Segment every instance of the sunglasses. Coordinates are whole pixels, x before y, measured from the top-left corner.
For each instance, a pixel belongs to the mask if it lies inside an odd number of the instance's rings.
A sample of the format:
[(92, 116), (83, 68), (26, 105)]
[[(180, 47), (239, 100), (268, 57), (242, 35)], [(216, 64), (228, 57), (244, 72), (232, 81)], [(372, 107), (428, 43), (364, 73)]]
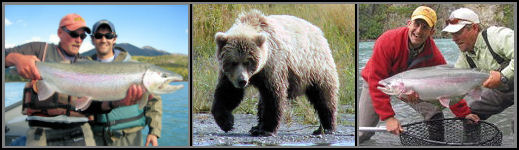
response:
[(460, 23), (471, 24), (473, 23), (467, 20), (455, 18), (453, 19), (449, 19), (444, 22), (446, 22), (446, 26), (450, 24), (456, 24)]
[(113, 33), (106, 33), (104, 34), (100, 33), (96, 33), (92, 36), (96, 39), (101, 39), (103, 36), (107, 39), (111, 39), (117, 36)]
[(61, 29), (67, 33), (73, 38), (75, 38), (80, 37), (82, 40), (86, 38), (87, 35), (85, 33), (79, 34), (77, 32), (68, 30), (65, 26), (62, 26)]

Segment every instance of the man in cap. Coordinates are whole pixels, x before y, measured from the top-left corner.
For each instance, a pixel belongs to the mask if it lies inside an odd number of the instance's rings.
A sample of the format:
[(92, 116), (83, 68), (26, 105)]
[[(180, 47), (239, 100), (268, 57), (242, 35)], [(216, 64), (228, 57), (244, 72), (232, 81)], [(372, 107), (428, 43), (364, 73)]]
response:
[(457, 44), (461, 52), (454, 67), (461, 68), (476, 68), (483, 72), (489, 72), (490, 76), (483, 84), (484, 88), (481, 96), (481, 100), (469, 101), (470, 110), (485, 120), (492, 115), (497, 114), (514, 104), (514, 41), (514, 31), (508, 28), (492, 26), (484, 29), (481, 24), (478, 15), (473, 11), (467, 8), (461, 8), (452, 12), (443, 31), (451, 33), (453, 41)]
[[(100, 113), (94, 115), (94, 120), (92, 123), (92, 128), (96, 145), (111, 146), (142, 146), (142, 130), (146, 124), (149, 126), (149, 133), (146, 140), (146, 146), (150, 143), (154, 146), (158, 146), (157, 138), (160, 136), (161, 129), (162, 109), (162, 102), (160, 96), (150, 96), (150, 100), (144, 110), (138, 108), (138, 104), (127, 106), (118, 107), (113, 109), (108, 113)], [(116, 47), (115, 44), (117, 37), (116, 31), (114, 26), (109, 20), (100, 20), (93, 25), (93, 32), (91, 36), (92, 43), (95, 47), (96, 53), (90, 57), (95, 61), (106, 62), (121, 62), (132, 61), (129, 53), (120, 47)]]
[[(435, 11), (428, 7), (424, 6), (420, 6), (414, 10), (411, 16), (411, 20), (407, 22), (407, 26), (389, 30), (382, 34), (376, 41), (374, 45), (372, 57), (368, 60), (366, 67), (362, 70), (361, 75), (364, 80), (358, 108), (359, 112), (359, 127), (372, 127), (377, 126), (379, 119), (386, 122), (387, 131), (399, 135), (403, 130), (398, 119), (395, 118), (395, 113), (392, 108), (389, 96), (377, 89), (379, 81), (404, 71), (416, 68), (446, 64), (445, 60), (432, 39), (432, 36), (435, 32), (435, 27), (437, 20)], [(442, 108), (430, 103), (423, 102), (408, 103), (411, 107), (419, 112), (427, 120), (443, 118)], [(455, 115), (464, 117), (470, 114), (470, 110), (467, 106), (465, 101), (461, 101), (450, 107)], [(374, 133), (372, 132), (358, 132), (359, 144), (369, 139)], [(413, 91), (411, 94), (398, 97), (404, 101), (417, 100), (418, 94)]]
[[(87, 121), (91, 120), (86, 116), (95, 112), (110, 111), (109, 102), (93, 102), (88, 109), (83, 111), (74, 109), (82, 98), (58, 93), (56, 93), (48, 99), (40, 102), (37, 97), (37, 90), (33, 88), (34, 86), (41, 77), (35, 65), (35, 61), (48, 62), (73, 63), (79, 61), (88, 59), (79, 55), (79, 49), (87, 33), (90, 33), (90, 29), (86, 25), (85, 20), (80, 16), (76, 14), (68, 14), (61, 19), (57, 32), (60, 41), (58, 45), (41, 42), (34, 42), (28, 43), (12, 48), (6, 49), (6, 67), (12, 66), (16, 66), (18, 73), (24, 78), (33, 80), (25, 85), (23, 100), (23, 108), (22, 113), (27, 116), (28, 123), (30, 128), (27, 133), (27, 137), (26, 146), (95, 146), (95, 143), (90, 126)], [(143, 87), (136, 85), (132, 85), (128, 91), (127, 97), (122, 100), (114, 102), (118, 106), (132, 105), (138, 102), (143, 94)]]

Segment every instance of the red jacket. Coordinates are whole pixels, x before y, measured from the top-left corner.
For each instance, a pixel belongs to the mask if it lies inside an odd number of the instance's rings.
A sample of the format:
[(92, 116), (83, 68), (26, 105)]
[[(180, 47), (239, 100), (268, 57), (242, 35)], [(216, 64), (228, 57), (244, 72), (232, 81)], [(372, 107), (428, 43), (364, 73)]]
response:
[[(395, 115), (390, 102), (390, 97), (386, 94), (377, 89), (378, 83), (379, 81), (399, 73), (410, 69), (445, 64), (447, 64), (441, 53), (436, 46), (432, 38), (426, 40), (424, 49), (414, 60), (408, 61), (409, 50), (408, 45), (408, 27), (402, 27), (390, 30), (389, 30), (382, 34), (376, 41), (373, 48), (373, 52), (372, 56), (368, 61), (361, 73), (363, 79), (367, 82), (374, 109), (379, 116), (380, 120), (384, 120)], [(464, 100), (461, 101), (450, 107), (454, 114), (458, 117), (468, 115), (471, 111)]]

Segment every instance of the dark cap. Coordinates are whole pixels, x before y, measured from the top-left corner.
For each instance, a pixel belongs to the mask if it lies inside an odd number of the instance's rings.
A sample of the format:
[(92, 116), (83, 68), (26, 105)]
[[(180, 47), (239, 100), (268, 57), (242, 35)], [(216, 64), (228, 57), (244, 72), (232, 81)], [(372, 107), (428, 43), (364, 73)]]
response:
[(115, 33), (116, 32), (115, 29), (114, 25), (109, 21), (104, 19), (102, 20), (101, 20), (95, 23), (93, 26), (92, 30), (93, 30), (92, 34), (96, 33), (98, 29), (101, 25), (105, 25), (105, 24), (109, 26), (110, 30)]

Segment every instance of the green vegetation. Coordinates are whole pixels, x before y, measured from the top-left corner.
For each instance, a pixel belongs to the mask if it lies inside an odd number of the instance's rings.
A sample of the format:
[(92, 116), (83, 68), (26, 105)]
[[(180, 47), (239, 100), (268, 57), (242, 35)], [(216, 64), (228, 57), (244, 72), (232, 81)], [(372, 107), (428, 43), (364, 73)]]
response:
[(506, 4), (452, 4), (448, 5), (442, 4), (359, 4), (359, 26), (358, 24), (359, 32), (359, 37), (361, 41), (370, 40), (374, 40), (380, 36), (385, 31), (406, 25), (406, 22), (410, 19), (413, 12), (419, 6), (424, 5), (429, 7), (436, 11), (437, 17), (437, 24), (435, 28), (436, 32), (433, 36), (435, 38), (449, 38), (449, 34), (443, 33), (440, 31), (445, 27), (444, 20), (448, 19), (453, 10), (464, 7), (474, 10), (479, 16), (483, 27), (487, 27), (487, 25), (491, 25), (504, 26), (513, 29), (514, 25), (513, 16), (514, 5)]
[[(257, 9), (261, 11), (266, 15), (292, 15), (306, 20), (319, 27), (324, 33), (330, 45), (340, 79), (339, 100), (339, 105), (349, 105), (354, 106), (355, 98), (355, 89), (354, 85), (355, 73), (355, 9), (354, 5), (336, 5), (284, 4), (238, 5), (227, 4), (204, 4), (193, 6), (193, 87), (193, 113), (205, 113), (210, 111), (218, 76), (218, 72), (219, 68), (217, 60), (214, 56), (215, 50), (214, 35), (218, 32), (225, 32), (230, 28), (239, 14), (244, 11), (248, 11), (252, 9)], [(318, 119), (313, 108), (306, 99), (306, 97), (300, 97), (285, 103), (286, 108), (284, 114), (285, 121), (291, 122), (291, 115), (304, 116), (304, 122), (309, 123), (317, 123)], [(236, 109), (234, 113), (246, 113), (257, 114), (256, 108), (259, 96), (256, 89), (250, 87), (246, 93), (245, 97), (240, 106)], [(338, 113), (355, 113), (350, 110), (344, 110), (338, 109)]]
[(188, 72), (188, 67), (189, 59), (187, 55), (171, 54), (172, 55), (151, 56), (132, 56), (132, 59), (141, 62), (150, 63), (158, 66), (173, 72), (177, 73), (182, 76), (185, 81), (189, 80), (188, 76), (189, 70)]
[(512, 29), (513, 29), (514, 25), (514, 17), (513, 19), (514, 13), (514, 5), (505, 5), (502, 7), (502, 11), (504, 15), (504, 17), (500, 20), (503, 24), (503, 25)]

